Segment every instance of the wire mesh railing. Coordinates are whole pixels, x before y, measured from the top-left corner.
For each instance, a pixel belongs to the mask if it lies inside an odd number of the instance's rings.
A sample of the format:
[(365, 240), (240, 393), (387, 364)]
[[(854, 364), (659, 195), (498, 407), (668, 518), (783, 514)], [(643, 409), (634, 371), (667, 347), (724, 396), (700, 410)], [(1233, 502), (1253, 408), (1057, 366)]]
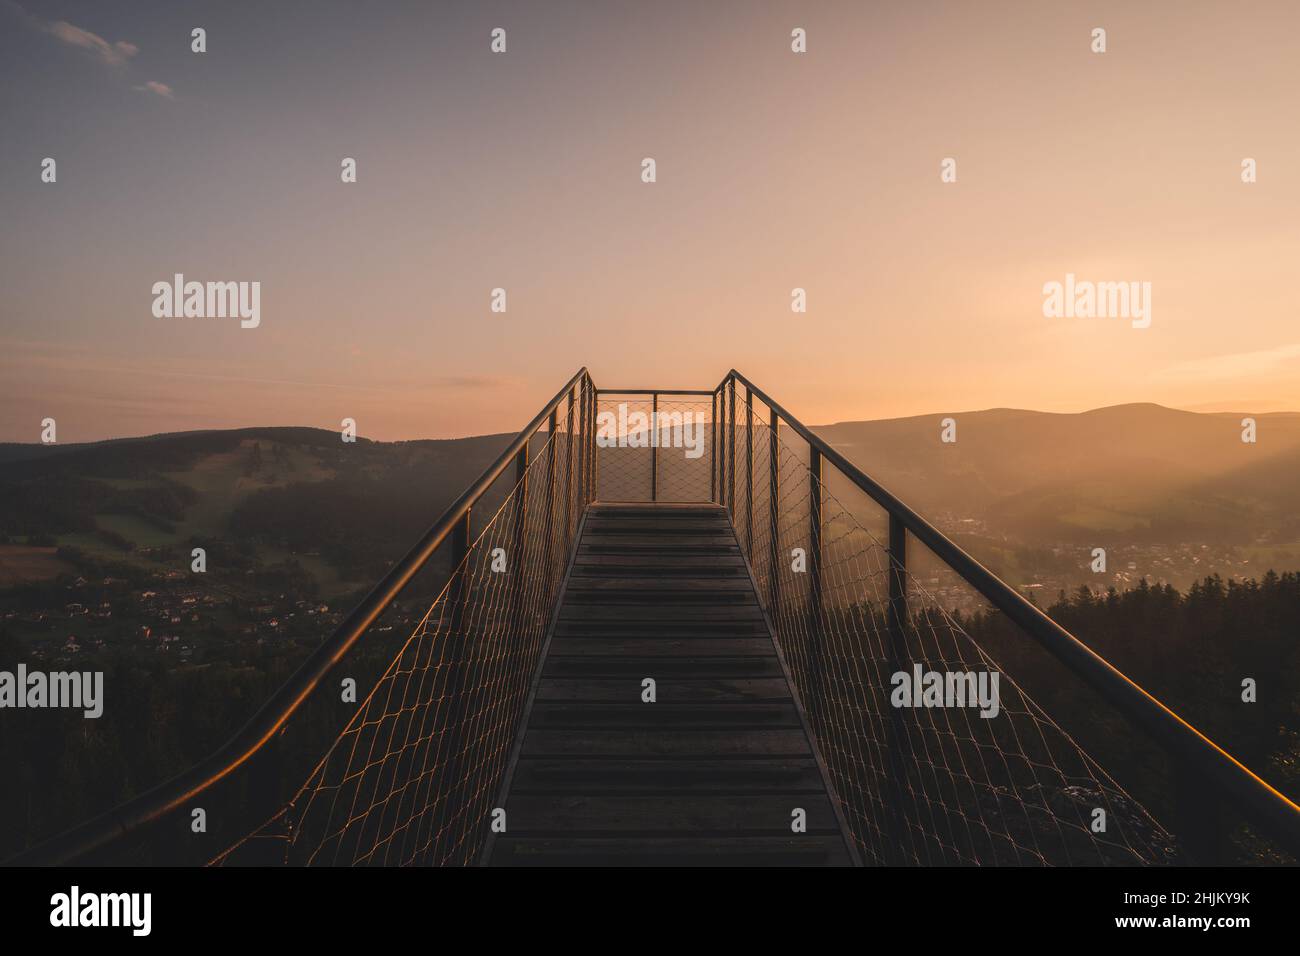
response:
[[(1173, 838), (1003, 672), (909, 573), (904, 572), (908, 612), (891, 621), (889, 549), (829, 490), (825, 477), (810, 470), (808, 445), (788, 440), (746, 395), (734, 441), (745, 470), (734, 483), (736, 529), (840, 803), (848, 828), (865, 860), (896, 865), (1090, 865), (1167, 863), (1175, 859)], [(813, 510), (820, 512), (820, 541), (811, 541)]]
[(621, 391), (602, 389), (598, 393), (596, 421), (597, 495), (603, 501), (706, 502), (712, 499), (714, 401), (712, 392), (680, 390), (656, 391), (639, 390)]
[(489, 830), (492, 806), (540, 656), (562, 576), (588, 495), (584, 492), (580, 459), (573, 461), (581, 443), (571, 421), (560, 420), (509, 495), (475, 538), (450, 580), (307, 781), (273, 819), (219, 857), (220, 862), (238, 858), (239, 851), (255, 841), (279, 841), (287, 865), (465, 865), (474, 861)]
[[(727, 508), (848, 828), (865, 860), (894, 864), (1031, 864), (1098, 865), (1220, 861), (1223, 828), (1214, 808), (1225, 799), (1295, 853), (1300, 823), (1297, 807), (1062, 629), (858, 470), (734, 370), (717, 388), (715, 500)], [(950, 608), (957, 592), (1000, 610), (1154, 739), (1176, 761), (1182, 802), (1197, 809), (1178, 814), (1178, 840), (1110, 776), (967, 632)], [(927, 549), (927, 564), (943, 563), (955, 575), (942, 600), (909, 571), (908, 540)], [(862, 514), (884, 508), (876, 531)]]

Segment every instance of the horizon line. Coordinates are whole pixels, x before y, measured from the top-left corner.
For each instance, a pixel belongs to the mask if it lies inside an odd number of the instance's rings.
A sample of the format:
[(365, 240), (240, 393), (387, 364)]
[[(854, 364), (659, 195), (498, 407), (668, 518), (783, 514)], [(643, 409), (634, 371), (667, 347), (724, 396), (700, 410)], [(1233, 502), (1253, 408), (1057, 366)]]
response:
[[(830, 428), (847, 425), (910, 421), (934, 417), (988, 414), (998, 412), (1019, 412), (1034, 415), (1063, 417), (1084, 415), (1127, 408), (1150, 407), (1172, 412), (1203, 416), (1248, 414), (1253, 417), (1300, 416), (1299, 410), (1278, 410), (1266, 412), (1249, 412), (1238, 409), (1195, 409), (1180, 408), (1155, 402), (1126, 402), (1066, 412), (1059, 412), (1009, 406), (996, 406), (979, 409), (939, 411), (881, 418), (852, 418), (806, 426), (812, 429)], [(180, 429), (133, 435), (122, 435), (68, 442), (45, 443), (38, 441), (0, 440), (0, 446), (68, 448), (129, 441), (139, 441), (182, 436), (215, 434), (264, 429), (304, 429), (332, 434), (337, 433), (338, 429), (306, 424), (251, 424), (209, 428)], [(362, 434), (356, 435), (359, 441), (382, 444), (416, 442), (459, 441), (517, 435), (517, 429), (442, 437), (427, 436), (385, 439), (370, 438)]]

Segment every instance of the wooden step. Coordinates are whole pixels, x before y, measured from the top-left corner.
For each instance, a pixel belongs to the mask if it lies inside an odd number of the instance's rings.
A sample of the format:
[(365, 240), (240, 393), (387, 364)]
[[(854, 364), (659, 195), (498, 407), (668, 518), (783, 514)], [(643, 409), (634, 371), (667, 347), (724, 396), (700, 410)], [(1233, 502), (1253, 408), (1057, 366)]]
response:
[(714, 701), (791, 700), (785, 678), (714, 678), (667, 675), (657, 678), (652, 674), (645, 674), (656, 680), (656, 703), (639, 703), (642, 693), (641, 678), (543, 678), (537, 689), (536, 700), (561, 700), (573, 702), (593, 701), (638, 703), (642, 707), (651, 708), (663, 703)]
[(585, 535), (597, 536), (610, 533), (623, 534), (691, 534), (695, 533), (726, 534), (730, 532), (729, 522), (723, 513), (715, 514), (667, 517), (659, 516), (623, 515), (612, 516), (589, 515), (584, 530)]
[(597, 535), (584, 535), (580, 553), (621, 552), (660, 552), (681, 551), (688, 554), (701, 553), (706, 549), (713, 549), (715, 553), (727, 554), (735, 553), (734, 538), (729, 529), (710, 532), (702, 530), (694, 530), (684, 534), (654, 533), (605, 533)]
[(671, 519), (677, 517), (687, 519), (703, 515), (719, 516), (725, 520), (728, 512), (720, 505), (703, 503), (663, 503), (659, 504), (645, 503), (610, 503), (598, 502), (590, 506), (587, 516), (600, 518), (611, 517), (625, 517), (630, 518), (651, 517), (659, 519)]
[(550, 669), (562, 663), (570, 667), (578, 667), (570, 658), (587, 657), (628, 661), (628, 667), (638, 667), (641, 660), (648, 659), (659, 661), (661, 665), (673, 658), (683, 658), (686, 666), (694, 666), (712, 658), (748, 660), (755, 658), (769, 658), (775, 661), (775, 651), (768, 637), (698, 637), (688, 638), (667, 635), (656, 637), (554, 637), (544, 673), (559, 673)]
[(673, 703), (669, 704), (605, 703), (577, 707), (569, 700), (539, 700), (534, 703), (529, 725), (534, 728), (579, 730), (684, 728), (689, 729), (797, 729), (801, 727), (798, 713), (791, 701), (756, 701), (717, 703)]
[(676, 640), (769, 637), (766, 622), (760, 617), (740, 621), (723, 618), (716, 620), (691, 619), (671, 621), (643, 620), (625, 613), (621, 620), (617, 615), (611, 620), (573, 619), (556, 621), (556, 637), (608, 639), (613, 637)]
[(802, 730), (758, 730), (745, 733), (711, 730), (670, 730), (659, 732), (635, 730), (541, 730), (530, 728), (524, 736), (522, 755), (608, 755), (632, 757), (654, 756), (702, 756), (719, 757), (764, 755), (773, 756), (808, 756), (812, 751)]
[(780, 792), (790, 793), (823, 792), (824, 784), (815, 761), (809, 757), (736, 758), (725, 760), (678, 758), (538, 758), (522, 758), (517, 767), (513, 784), (514, 793), (537, 792), (598, 793), (607, 792), (674, 793), (719, 792), (742, 793)]
[(698, 593), (713, 594), (734, 593), (752, 600), (755, 594), (748, 578), (735, 575), (720, 577), (695, 575), (666, 577), (658, 575), (629, 575), (625, 572), (620, 576), (609, 575), (589, 576), (577, 575), (571, 576), (565, 598), (566, 602), (578, 595), (628, 592), (645, 595), (650, 601)]
[[(611, 625), (628, 624), (644, 625), (656, 622), (662, 625), (680, 624), (687, 626), (709, 622), (732, 625), (747, 623), (765, 626), (762, 612), (756, 602), (727, 604), (723, 603), (678, 604), (666, 605), (661, 603), (637, 605), (635, 611), (630, 611), (628, 607), (612, 605), (589, 605), (570, 602), (567, 597), (559, 615), (559, 622), (607, 622)], [(630, 614), (635, 614), (635, 621), (630, 620)]]
[(793, 794), (695, 794), (686, 796), (623, 794), (580, 795), (514, 794), (506, 801), (507, 831), (515, 836), (568, 834), (581, 835), (612, 833), (640, 836), (726, 835), (777, 836), (792, 835), (793, 810), (804, 809), (808, 834), (838, 834), (838, 823), (828, 800), (823, 793), (801, 793)]

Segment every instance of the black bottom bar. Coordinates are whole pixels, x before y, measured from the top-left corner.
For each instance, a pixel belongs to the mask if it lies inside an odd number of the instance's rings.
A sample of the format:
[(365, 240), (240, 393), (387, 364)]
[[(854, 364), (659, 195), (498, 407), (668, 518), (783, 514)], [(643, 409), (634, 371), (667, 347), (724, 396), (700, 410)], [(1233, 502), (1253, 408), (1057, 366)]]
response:
[[(496, 945), (506, 933), (535, 934), (562, 912), (570, 935), (607, 929), (656, 938), (679, 925), (697, 931), (739, 899), (781, 901), (726, 923), (730, 937), (788, 932), (808, 949), (809, 931), (846, 930), (876, 936), (885, 931), (923, 952), (972, 951), (1021, 941), (1046, 946), (1085, 938), (1186, 939), (1195, 934), (1231, 945), (1242, 933), (1290, 931), (1294, 923), (1293, 869), (1071, 870), (924, 870), (781, 872), (732, 869), (725, 873), (621, 873), (617, 878), (592, 870), (540, 875), (533, 871), (268, 870), (264, 869), (148, 870), (66, 868), (0, 872), (0, 922), (9, 941), (72, 931), (50, 925), (56, 894), (70, 895), (75, 885), (83, 905), (87, 894), (149, 893), (149, 938), (171, 943), (233, 944), (290, 942), (302, 953), (318, 943), (337, 953), (340, 945), (392, 941), (417, 931), (424, 945), (464, 944), (478, 935)], [(131, 927), (77, 928), (82, 943), (133, 939)]]

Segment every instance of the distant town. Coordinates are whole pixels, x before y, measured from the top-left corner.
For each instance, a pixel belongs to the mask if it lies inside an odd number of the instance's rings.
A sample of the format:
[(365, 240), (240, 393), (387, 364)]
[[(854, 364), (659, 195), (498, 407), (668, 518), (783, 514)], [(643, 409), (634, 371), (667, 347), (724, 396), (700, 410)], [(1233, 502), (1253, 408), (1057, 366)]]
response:
[[(209, 584), (203, 575), (174, 570), (97, 575), (62, 575), (37, 591), (13, 588), (0, 593), (0, 629), (19, 641), (25, 661), (54, 668), (73, 664), (78, 658), (104, 651), (165, 655), (177, 664), (199, 665), (217, 660), (239, 665), (251, 663), (271, 651), (298, 657), (316, 646), (338, 626), (349, 607), (343, 603), (304, 596), (299, 588), (263, 593), (243, 585), (237, 589), (216, 578)], [(396, 605), (375, 630), (379, 631), (415, 625), (424, 607)]]
[[(1121, 592), (1139, 586), (1144, 579), (1151, 586), (1169, 584), (1183, 592), (1194, 582), (1217, 574), (1225, 580), (1259, 579), (1270, 569), (1282, 572), (1300, 561), (1283, 562), (1281, 566), (1246, 555), (1240, 547), (1192, 543), (1120, 543), (1106, 547), (1105, 571), (1092, 571), (1092, 549), (1074, 543), (1032, 547), (995, 537), (982, 519), (941, 514), (933, 521), (937, 528), (958, 542), (976, 558), (1034, 602), (1045, 607), (1084, 586), (1101, 593), (1111, 588)], [(971, 614), (989, 605), (953, 571), (932, 556), (913, 550), (909, 562), (915, 583), (944, 608)]]

